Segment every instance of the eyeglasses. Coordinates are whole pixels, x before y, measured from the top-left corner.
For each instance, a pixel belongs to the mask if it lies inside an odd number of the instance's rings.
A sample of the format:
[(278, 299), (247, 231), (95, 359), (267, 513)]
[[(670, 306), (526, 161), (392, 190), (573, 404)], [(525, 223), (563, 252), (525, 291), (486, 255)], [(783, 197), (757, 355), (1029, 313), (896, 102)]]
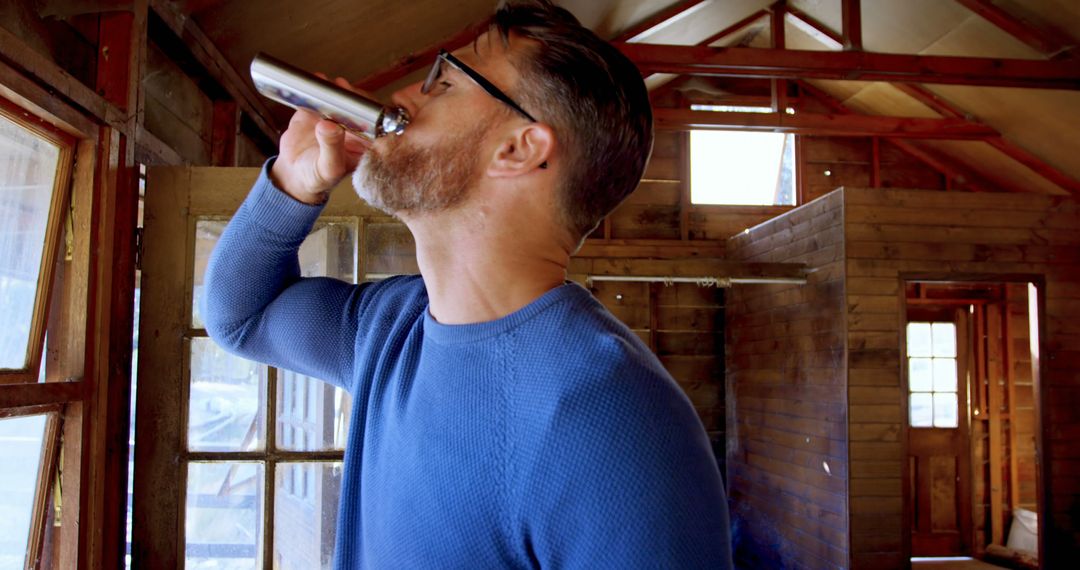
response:
[(493, 97), (501, 101), (532, 122), (539, 122), (501, 90), (477, 72), (446, 51), (440, 50), (434, 64), (421, 88), (421, 93), (426, 95), (432, 89), (442, 73), (444, 62), (451, 65), (466, 75)]

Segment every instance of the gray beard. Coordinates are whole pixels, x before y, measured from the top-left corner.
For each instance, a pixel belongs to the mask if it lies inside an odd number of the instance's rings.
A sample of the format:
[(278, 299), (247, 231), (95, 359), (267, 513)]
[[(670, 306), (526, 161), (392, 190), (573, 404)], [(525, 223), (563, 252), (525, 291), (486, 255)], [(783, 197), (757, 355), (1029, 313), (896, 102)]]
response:
[(422, 148), (397, 140), (389, 144), (385, 155), (370, 151), (364, 155), (352, 178), (353, 186), (359, 197), (373, 207), (393, 215), (403, 213), (418, 214), (438, 212), (454, 207), (464, 200), (479, 174), (479, 164), (475, 149), (476, 144), (481, 138), (484, 127), (479, 124), (473, 130), (443, 139), (437, 147)]

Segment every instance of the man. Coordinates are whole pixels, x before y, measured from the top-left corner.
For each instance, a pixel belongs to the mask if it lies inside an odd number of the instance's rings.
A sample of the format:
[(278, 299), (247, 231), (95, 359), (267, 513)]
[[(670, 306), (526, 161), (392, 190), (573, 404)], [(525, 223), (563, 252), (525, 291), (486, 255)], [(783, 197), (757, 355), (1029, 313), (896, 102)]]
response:
[[(651, 149), (652, 127), (647, 93), (635, 66), (564, 11), (543, 0), (501, 6), (489, 31), (457, 54), (440, 56), (426, 81), (395, 93), (392, 99), (413, 117), (404, 135), (379, 138), (371, 146), (307, 112), (296, 112), (281, 142), (280, 155), (271, 161), (220, 240), (208, 270), (207, 329), (216, 341), (238, 354), (318, 377), (349, 390), (354, 399), (336, 539), (335, 562), (337, 568), (729, 568), (728, 518), (721, 479), (703, 428), (688, 400), (651, 352), (582, 288), (564, 281), (569, 258), (585, 237), (637, 185)], [(361, 286), (299, 276), (297, 252), (333, 186), (355, 169), (354, 184), (364, 200), (399, 217), (414, 234), (421, 274)]]

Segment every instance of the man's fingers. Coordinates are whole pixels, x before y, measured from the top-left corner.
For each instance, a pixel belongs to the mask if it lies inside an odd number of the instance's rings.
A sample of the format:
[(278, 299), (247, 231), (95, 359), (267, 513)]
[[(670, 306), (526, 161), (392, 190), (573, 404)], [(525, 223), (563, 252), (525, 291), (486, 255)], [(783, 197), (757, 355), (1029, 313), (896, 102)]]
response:
[(319, 121), (316, 126), (315, 133), (319, 148), (318, 159), (316, 167), (318, 176), (326, 183), (333, 184), (347, 172), (348, 166), (345, 157), (345, 132), (341, 127), (329, 121)]

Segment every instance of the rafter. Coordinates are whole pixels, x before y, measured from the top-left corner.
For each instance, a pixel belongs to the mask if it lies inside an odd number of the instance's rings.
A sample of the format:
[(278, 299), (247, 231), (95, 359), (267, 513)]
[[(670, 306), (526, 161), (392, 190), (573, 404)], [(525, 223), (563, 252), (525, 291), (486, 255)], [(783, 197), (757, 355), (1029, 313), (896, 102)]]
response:
[[(1010, 142), (998, 133), (997, 136), (987, 138), (985, 142), (1012, 158), (1051, 182), (1076, 195), (1080, 195), (1080, 182), (1027, 151)], [(899, 83), (892, 86), (947, 118), (970, 119), (970, 115), (942, 98), (922, 85)], [(840, 40), (839, 35), (822, 23), (802, 12), (795, 10), (789, 10), (788, 19), (794, 18), (826, 37), (836, 41)]]
[(955, 0), (961, 5), (993, 24), (1018, 40), (1049, 58), (1064, 58), (1075, 59), (1077, 55), (1077, 43), (1066, 34), (1045, 23), (1032, 21), (1013, 13), (999, 0)]
[(1080, 90), (1080, 62), (943, 56), (930, 56), (860, 52), (831, 52), (745, 48), (722, 48), (702, 46), (679, 46), (633, 43), (620, 43), (616, 46), (645, 72), (747, 77), (799, 79), (821, 79), (978, 85), (1054, 89)]
[(861, 15), (861, 0), (842, 0), (842, 23), (843, 31), (842, 33), (844, 49), (860, 51), (863, 49), (862, 24)]
[(982, 140), (996, 135), (996, 130), (960, 119), (932, 119), (848, 114), (711, 112), (681, 109), (661, 108), (654, 110), (654, 123), (658, 130), (714, 130), (735, 129), (746, 131), (774, 132), (828, 136), (862, 136), (873, 137), (966, 140)]
[(631, 42), (640, 36), (661, 26), (669, 24), (678, 18), (685, 17), (703, 5), (708, 0), (682, 0), (622, 32), (611, 41), (620, 42)]
[(389, 66), (354, 83), (355, 87), (366, 91), (373, 92), (383, 88), (398, 80), (403, 78), (418, 70), (431, 65), (440, 50), (453, 51), (469, 44), (489, 28), (490, 18), (485, 18), (459, 32), (453, 36), (419, 51), (410, 54), (398, 60)]
[(769, 15), (769, 12), (766, 8), (755, 12), (712, 35), (697, 43), (696, 45), (703, 46), (707, 46), (728, 36), (744, 29), (755, 22)]
[(792, 6), (789, 6), (786, 15), (786, 19), (795, 26), (802, 30), (824, 46), (831, 49), (838, 50), (844, 48), (844, 40), (843, 36), (806, 13)]
[(232, 97), (255, 124), (277, 146), (279, 138), (279, 131), (265, 102), (255, 91), (253, 86), (240, 75), (196, 22), (189, 18), (173, 0), (149, 0), (150, 7), (185, 45), (192, 55), (214, 80)]
[[(971, 191), (986, 191), (997, 188), (997, 184), (989, 182), (965, 167), (954, 164), (926, 151), (907, 140), (895, 139), (888, 139), (889, 143), (938, 172), (946, 179), (947, 186), (951, 186), (954, 181), (964, 183)], [(847, 107), (840, 101), (823, 91), (804, 81), (798, 81), (800, 91), (824, 104), (835, 113), (844, 114), (851, 114), (855, 112)], [(1022, 191), (1016, 188), (1008, 188), (1012, 191)]]

